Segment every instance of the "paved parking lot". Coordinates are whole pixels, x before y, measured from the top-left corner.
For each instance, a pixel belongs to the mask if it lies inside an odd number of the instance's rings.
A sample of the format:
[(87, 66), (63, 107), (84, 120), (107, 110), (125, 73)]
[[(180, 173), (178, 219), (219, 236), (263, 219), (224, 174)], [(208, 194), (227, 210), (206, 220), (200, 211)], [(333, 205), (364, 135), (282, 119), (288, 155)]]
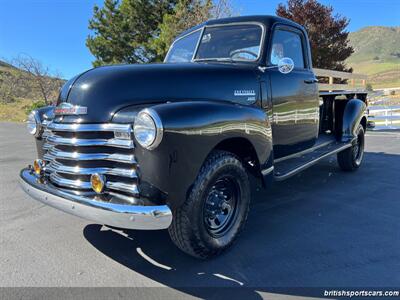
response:
[(18, 185), (18, 172), (35, 158), (35, 151), (33, 141), (22, 124), (0, 123), (0, 286), (85, 287), (165, 287), (160, 289), (154, 288), (154, 295), (176, 297), (181, 296), (208, 297), (212, 291), (199, 287), (248, 287), (240, 290), (243, 297), (254, 298), (269, 295), (278, 297), (309, 296), (310, 290), (300, 287), (400, 287), (400, 132), (368, 132), (365, 160), (362, 168), (355, 173), (344, 173), (339, 170), (334, 157), (327, 159), (289, 180), (275, 184), (267, 190), (254, 190), (251, 210), (245, 230), (233, 248), (218, 258), (207, 261), (198, 261), (180, 252), (171, 242), (166, 231), (115, 231), (63, 213), (34, 201), (22, 192)]

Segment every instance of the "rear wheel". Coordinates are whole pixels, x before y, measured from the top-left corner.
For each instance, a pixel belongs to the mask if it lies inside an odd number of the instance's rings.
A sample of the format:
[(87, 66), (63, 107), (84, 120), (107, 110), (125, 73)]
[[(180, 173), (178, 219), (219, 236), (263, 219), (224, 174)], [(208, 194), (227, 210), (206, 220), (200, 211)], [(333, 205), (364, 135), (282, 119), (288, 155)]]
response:
[(357, 129), (356, 134), (356, 139), (351, 147), (338, 153), (337, 155), (338, 163), (341, 169), (345, 171), (353, 171), (359, 168), (361, 164), (364, 154), (365, 136), (364, 127), (360, 124)]
[(237, 157), (229, 152), (221, 151), (215, 151), (209, 157), (202, 167), (190, 193), (185, 203), (173, 212), (173, 221), (169, 229), (170, 236), (175, 244), (182, 250), (192, 256), (199, 258), (208, 258), (217, 255), (232, 245), (240, 232), (246, 220), (249, 208), (250, 196), (250, 189), (249, 180), (245, 169)]

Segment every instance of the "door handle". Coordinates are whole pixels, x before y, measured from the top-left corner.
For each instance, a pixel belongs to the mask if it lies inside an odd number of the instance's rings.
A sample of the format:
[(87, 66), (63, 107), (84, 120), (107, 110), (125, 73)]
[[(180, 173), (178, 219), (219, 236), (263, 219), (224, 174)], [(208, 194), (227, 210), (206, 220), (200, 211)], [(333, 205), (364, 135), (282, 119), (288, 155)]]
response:
[(314, 78), (310, 79), (306, 79), (305, 78), (304, 83), (309, 84), (318, 83), (319, 82), (318, 79)]

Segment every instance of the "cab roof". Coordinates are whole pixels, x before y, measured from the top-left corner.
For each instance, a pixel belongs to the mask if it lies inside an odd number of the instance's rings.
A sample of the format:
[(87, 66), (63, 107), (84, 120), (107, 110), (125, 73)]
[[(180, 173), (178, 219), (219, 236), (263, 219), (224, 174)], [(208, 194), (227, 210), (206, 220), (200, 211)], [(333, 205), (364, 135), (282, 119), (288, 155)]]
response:
[(300, 25), (288, 19), (276, 16), (266, 15), (255, 15), (251, 16), (243, 16), (226, 18), (216, 19), (212, 19), (191, 28), (185, 31), (176, 37), (178, 38), (187, 34), (197, 29), (201, 28), (205, 26), (216, 25), (232, 24), (236, 23), (251, 22), (259, 23), (263, 25), (267, 28), (271, 28), (275, 23), (292, 26), (304, 31), (304, 28)]

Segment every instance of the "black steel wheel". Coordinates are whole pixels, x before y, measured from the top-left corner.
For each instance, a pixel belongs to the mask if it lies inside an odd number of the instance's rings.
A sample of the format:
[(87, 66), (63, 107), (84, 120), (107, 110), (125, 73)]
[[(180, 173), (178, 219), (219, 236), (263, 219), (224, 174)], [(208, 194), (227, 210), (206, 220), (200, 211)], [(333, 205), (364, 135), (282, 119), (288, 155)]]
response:
[(345, 171), (353, 171), (357, 170), (360, 166), (362, 162), (364, 156), (365, 138), (365, 134), (363, 126), (360, 124), (357, 129), (356, 134), (356, 138), (353, 142), (353, 145), (349, 148), (345, 150), (338, 153), (337, 157), (340, 168)]
[(226, 249), (230, 247), (237, 237), (242, 229), (246, 220), (249, 208), (250, 198), (250, 188), (248, 176), (245, 169), (240, 161), (234, 154), (223, 151), (214, 151), (208, 158), (202, 167), (185, 203), (180, 207), (173, 211), (173, 221), (168, 230), (173, 241), (179, 248), (188, 254), (197, 258), (208, 258), (219, 254)]
[(235, 179), (228, 175), (223, 175), (222, 177), (217, 179), (214, 185), (212, 186), (206, 199), (203, 211), (203, 215), (206, 228), (212, 236), (216, 237), (223, 236), (231, 227), (238, 215), (237, 205), (240, 200), (240, 194), (239, 187)]

